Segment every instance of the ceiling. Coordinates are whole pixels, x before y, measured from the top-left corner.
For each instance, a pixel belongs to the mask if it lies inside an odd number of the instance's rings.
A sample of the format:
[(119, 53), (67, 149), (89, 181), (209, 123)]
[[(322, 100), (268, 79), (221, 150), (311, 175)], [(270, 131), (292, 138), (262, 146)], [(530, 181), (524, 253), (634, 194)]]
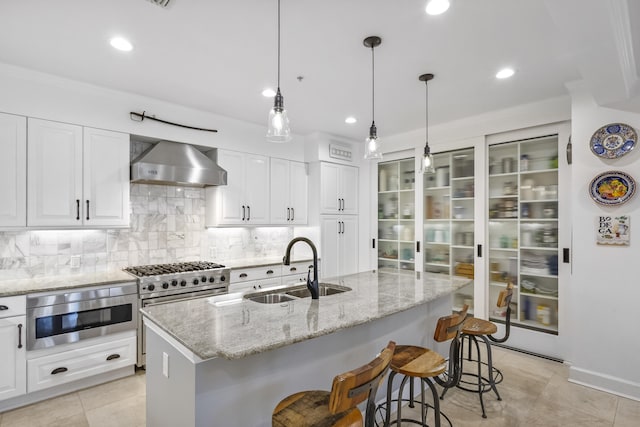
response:
[[(607, 88), (611, 70), (639, 76), (634, 64), (620, 65), (620, 37), (615, 37), (617, 24), (604, 3), (626, 5), (627, 0), (451, 0), (451, 9), (441, 16), (429, 16), (423, 11), (427, 0), (282, 0), (282, 91), (294, 134), (306, 134), (317, 131), (363, 140), (372, 120), (371, 50), (363, 46), (365, 36), (380, 35), (383, 44), (375, 49), (375, 117), (380, 137), (425, 127), (425, 88), (418, 75), (429, 72), (436, 76), (429, 84), (429, 121), (431, 125), (512, 106), (568, 94), (565, 83), (585, 78), (592, 87)], [(151, 97), (266, 126), (266, 118), (273, 101), (260, 95), (265, 87), (275, 87), (277, 65), (276, 0), (171, 0), (166, 9), (146, 0), (89, 1), (85, 0), (3, 0), (0, 4), (0, 62)], [(125, 53), (113, 50), (107, 41), (116, 34), (128, 37), (135, 50)], [(636, 41), (625, 52), (638, 52), (638, 29), (630, 27), (631, 19), (626, 17), (627, 34), (622, 40)], [(613, 101), (628, 98), (637, 88), (633, 81), (615, 84), (620, 93)], [(494, 74), (504, 66), (512, 66), (517, 72), (510, 80), (496, 80)], [(350, 115), (358, 119), (357, 124), (345, 124), (344, 119)], [(601, 61), (603, 52), (613, 57), (613, 63)]]

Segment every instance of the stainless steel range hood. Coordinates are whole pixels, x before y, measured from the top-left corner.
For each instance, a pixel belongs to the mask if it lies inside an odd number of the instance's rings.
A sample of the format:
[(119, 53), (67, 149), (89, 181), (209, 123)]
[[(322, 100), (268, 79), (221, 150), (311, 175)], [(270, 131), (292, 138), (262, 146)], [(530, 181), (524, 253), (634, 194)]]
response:
[(191, 145), (170, 141), (159, 141), (131, 162), (131, 182), (140, 183), (173, 185), (197, 187), (227, 185), (227, 172), (217, 165), (217, 149), (212, 148), (205, 152)]

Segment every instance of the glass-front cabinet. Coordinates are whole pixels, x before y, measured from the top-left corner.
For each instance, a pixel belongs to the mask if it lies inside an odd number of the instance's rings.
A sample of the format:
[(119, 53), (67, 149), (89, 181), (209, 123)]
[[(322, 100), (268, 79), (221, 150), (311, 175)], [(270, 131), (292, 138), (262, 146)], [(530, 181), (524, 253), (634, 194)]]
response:
[[(474, 279), (474, 209), (475, 205), (474, 148), (441, 153), (434, 155), (434, 164), (435, 172), (423, 175), (424, 213), (424, 272), (442, 273)], [(459, 309), (464, 304), (468, 304), (472, 313), (474, 296), (473, 283), (457, 291), (454, 297), (454, 308)]]
[(386, 268), (408, 270), (415, 270), (415, 244), (414, 240), (415, 232), (415, 162), (414, 158), (378, 163), (378, 269)]
[[(559, 254), (558, 235), (558, 135), (543, 137), (491, 145), (488, 149), (488, 197), (489, 293), (489, 302), (496, 301), (500, 290), (510, 281), (517, 287), (512, 303), (512, 320), (514, 324), (546, 332), (558, 333), (558, 258)], [(489, 319), (499, 321), (505, 317), (505, 309), (499, 309), (490, 304)]]

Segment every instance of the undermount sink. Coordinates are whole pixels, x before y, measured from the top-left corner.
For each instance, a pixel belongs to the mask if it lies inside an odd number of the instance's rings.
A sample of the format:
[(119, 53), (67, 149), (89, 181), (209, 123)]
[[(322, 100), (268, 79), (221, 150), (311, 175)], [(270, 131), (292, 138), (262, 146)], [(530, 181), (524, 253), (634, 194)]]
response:
[[(341, 293), (352, 290), (350, 288), (343, 286), (325, 283), (319, 283), (319, 296), (327, 296)], [(304, 298), (312, 296), (310, 292), (306, 287), (297, 287), (293, 289), (285, 291), (286, 295), (291, 295), (300, 298)]]
[(276, 304), (291, 301), (295, 299), (294, 297), (281, 293), (268, 293), (259, 295), (252, 296), (248, 295), (244, 297), (251, 301), (264, 304)]
[[(280, 288), (272, 290), (271, 292), (267, 291), (245, 294), (243, 298), (255, 302), (265, 304), (273, 304), (284, 303), (302, 298), (307, 298), (312, 295), (305, 285), (301, 285), (284, 289)], [(319, 296), (327, 296), (346, 292), (352, 289), (348, 287), (326, 283), (319, 283)]]

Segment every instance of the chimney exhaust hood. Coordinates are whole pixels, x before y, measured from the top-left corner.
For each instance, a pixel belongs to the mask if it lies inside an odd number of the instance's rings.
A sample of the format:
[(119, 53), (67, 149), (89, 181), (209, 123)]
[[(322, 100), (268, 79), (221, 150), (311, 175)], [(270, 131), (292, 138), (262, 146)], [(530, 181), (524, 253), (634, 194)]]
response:
[(162, 140), (146, 150), (142, 154), (132, 161), (130, 170), (131, 182), (137, 183), (158, 184), (197, 187), (227, 185), (227, 172), (217, 165), (217, 149), (208, 147), (205, 153), (194, 146), (187, 144), (170, 141)]

